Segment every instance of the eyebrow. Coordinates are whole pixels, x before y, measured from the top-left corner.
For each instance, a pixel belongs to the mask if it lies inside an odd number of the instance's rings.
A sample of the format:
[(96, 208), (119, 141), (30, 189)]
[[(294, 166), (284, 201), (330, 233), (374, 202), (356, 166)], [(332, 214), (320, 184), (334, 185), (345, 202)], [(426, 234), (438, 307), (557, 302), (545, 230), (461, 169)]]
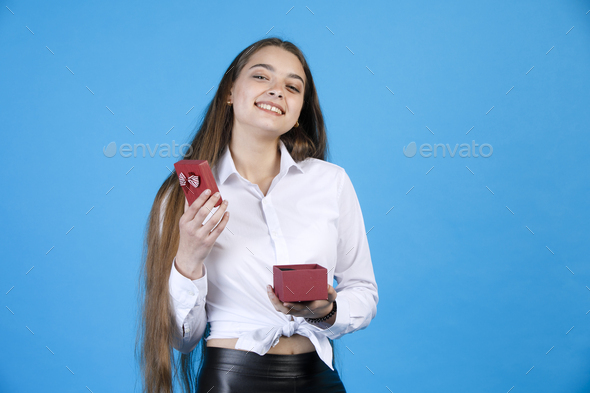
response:
[[(250, 67), (250, 69), (251, 69), (255, 67), (262, 67), (272, 72), (276, 71), (275, 70), (273, 66), (269, 64), (256, 64)], [(290, 73), (286, 76), (288, 77), (300, 80), (303, 84), (305, 87), (305, 83), (303, 79), (298, 75), (293, 73)]]

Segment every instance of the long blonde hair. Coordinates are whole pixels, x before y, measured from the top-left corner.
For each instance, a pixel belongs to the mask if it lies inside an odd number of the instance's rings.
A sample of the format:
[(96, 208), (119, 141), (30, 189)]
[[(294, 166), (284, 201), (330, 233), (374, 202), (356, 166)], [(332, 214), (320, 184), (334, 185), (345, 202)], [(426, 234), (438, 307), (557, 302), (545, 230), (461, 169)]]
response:
[[(188, 354), (181, 354), (180, 359), (175, 361), (172, 343), (174, 338), (175, 320), (169, 294), (168, 282), (173, 260), (179, 245), (179, 221), (184, 211), (184, 195), (175, 172), (171, 173), (164, 181), (156, 195), (146, 224), (139, 288), (139, 297), (141, 305), (135, 351), (140, 365), (143, 388), (142, 392), (148, 393), (173, 392), (173, 380), (180, 370), (181, 384), (184, 393), (194, 391), (196, 387), (196, 377), (201, 368), (206, 346), (205, 338), (209, 332), (209, 323), (199, 344), (201, 351), (199, 370), (194, 372), (193, 358), (194, 350)], [(226, 103), (233, 83), (253, 54), (263, 47), (272, 45), (286, 50), (298, 57), (305, 72), (306, 80), (303, 105), (299, 119), (299, 126), (282, 135), (281, 138), (296, 163), (308, 157), (324, 160), (328, 148), (324, 122), (315, 86), (307, 61), (299, 48), (290, 42), (273, 37), (260, 40), (247, 47), (233, 60), (221, 80), (216, 93), (207, 107), (206, 113), (187, 151), (181, 159), (207, 160), (211, 168), (215, 166), (230, 141), (234, 117), (232, 108)], [(164, 198), (167, 202), (162, 210)], [(330, 339), (333, 352), (335, 347)]]

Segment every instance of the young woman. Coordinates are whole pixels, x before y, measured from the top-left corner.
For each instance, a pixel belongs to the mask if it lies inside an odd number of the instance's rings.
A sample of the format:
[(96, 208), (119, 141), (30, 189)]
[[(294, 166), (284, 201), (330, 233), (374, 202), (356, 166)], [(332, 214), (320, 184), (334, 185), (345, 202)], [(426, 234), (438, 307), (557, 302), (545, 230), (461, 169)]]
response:
[[(302, 52), (292, 43), (275, 38), (267, 38), (252, 44), (236, 57), (223, 77), (199, 129), (183, 159), (208, 160), (225, 203), (215, 208), (219, 196), (202, 193), (189, 208), (176, 173), (171, 173), (158, 191), (149, 218), (143, 260), (144, 298), (142, 315), (140, 359), (145, 392), (172, 392), (173, 374), (180, 368), (184, 390), (202, 392), (346, 392), (334, 364), (333, 340), (366, 327), (375, 316), (378, 294), (361, 209), (353, 186), (344, 169), (324, 160), (327, 148), (326, 134), (318, 97), (309, 67)], [(328, 300), (283, 303), (274, 295), (272, 265), (316, 263), (327, 269)], [(191, 355), (199, 343), (203, 351), (198, 375), (194, 375)], [(173, 348), (182, 353), (179, 364), (174, 363)], [(335, 277), (337, 290), (330, 285)]]

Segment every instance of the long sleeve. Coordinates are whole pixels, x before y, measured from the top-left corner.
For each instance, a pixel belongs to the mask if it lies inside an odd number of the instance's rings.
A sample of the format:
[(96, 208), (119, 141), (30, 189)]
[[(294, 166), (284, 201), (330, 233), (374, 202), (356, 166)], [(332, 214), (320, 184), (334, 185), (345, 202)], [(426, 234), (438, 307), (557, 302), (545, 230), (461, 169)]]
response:
[(347, 173), (342, 169), (338, 189), (338, 203), (339, 209), (337, 255), (337, 259), (334, 276), (338, 284), (335, 289), (337, 293), (336, 300), (338, 307), (334, 324), (326, 329), (310, 324), (314, 330), (323, 332), (327, 337), (334, 340), (346, 334), (366, 328), (377, 313), (378, 289), (375, 279), (365, 227), (360, 205), (352, 183)]
[(182, 353), (189, 354), (196, 346), (203, 336), (207, 323), (206, 306), (207, 282), (207, 271), (205, 265), (203, 265), (204, 276), (198, 279), (192, 280), (180, 274), (176, 268), (176, 261), (174, 260), (172, 266), (169, 282), (169, 290), (175, 315), (176, 325), (176, 339), (173, 347)]
[[(180, 352), (186, 354), (190, 353), (196, 346), (204, 334), (207, 322), (207, 318), (205, 306), (208, 289), (207, 284), (207, 270), (205, 265), (203, 265), (203, 275), (200, 279), (192, 280), (180, 274), (176, 268), (176, 258), (174, 258), (172, 265), (168, 284), (171, 304), (174, 314), (176, 323), (173, 343), (173, 347)], [(162, 202), (160, 210), (160, 235), (162, 234), (164, 215), (170, 192), (168, 192)]]

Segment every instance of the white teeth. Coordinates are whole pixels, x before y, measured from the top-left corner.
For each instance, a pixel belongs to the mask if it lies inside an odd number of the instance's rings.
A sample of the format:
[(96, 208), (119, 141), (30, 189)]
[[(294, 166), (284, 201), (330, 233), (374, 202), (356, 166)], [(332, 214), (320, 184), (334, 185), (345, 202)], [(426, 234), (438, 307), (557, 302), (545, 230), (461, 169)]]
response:
[(266, 104), (260, 103), (255, 105), (259, 106), (258, 107), (269, 110), (273, 111), (279, 114), (282, 114), (282, 111), (279, 109), (273, 106), (268, 105)]

